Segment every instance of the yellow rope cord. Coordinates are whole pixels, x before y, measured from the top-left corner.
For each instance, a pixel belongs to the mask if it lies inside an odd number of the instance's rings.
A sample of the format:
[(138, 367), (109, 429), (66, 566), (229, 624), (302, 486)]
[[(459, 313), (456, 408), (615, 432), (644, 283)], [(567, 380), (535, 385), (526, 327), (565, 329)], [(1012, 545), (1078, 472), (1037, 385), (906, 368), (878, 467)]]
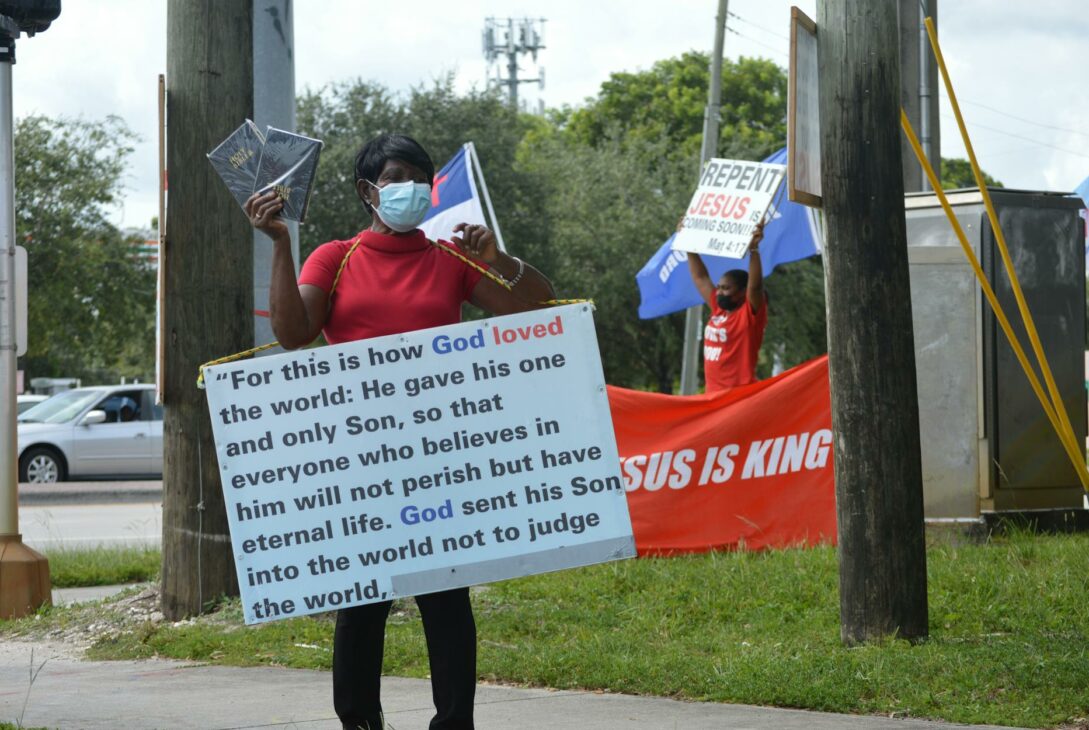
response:
[[(207, 362), (199, 366), (197, 382), (197, 387), (203, 389), (205, 385), (204, 376), (204, 369), (211, 366), (242, 360), (279, 345), (278, 341), (252, 348)], [(513, 292), (512, 287), (508, 281), (494, 272), (481, 266), (456, 250), (428, 239), (430, 244), (456, 258), (507, 290)], [(341, 262), (330, 290), (330, 298), (329, 307), (331, 308), (333, 295), (349, 259), (361, 242), (363, 237), (362, 233), (354, 239)], [(592, 299), (550, 299), (537, 304), (552, 306), (581, 303), (592, 303)]]
[(1032, 366), (974, 252), (941, 186), (937, 176), (925, 155), (906, 113), (901, 109), (901, 124), (910, 144), (946, 214), (981, 288), (1027, 377), (1051, 424), (1056, 431), (1065, 450), (1072, 462), (1084, 489), (1089, 490), (1089, 475), (1082, 455), (1075, 441), (1067, 436), (1060, 424), (1056, 412)]
[[(981, 193), (998, 249), (1010, 282), (1013, 293), (1051, 401), (1057, 420), (1054, 424), (1060, 439), (1069, 450), (1070, 445), (1080, 453), (1068, 414), (1055, 382), (1019, 281), (987, 186), (983, 178), (958, 102), (937, 36), (933, 18), (925, 18), (924, 23), (927, 31), (929, 42), (939, 69), (975, 179)], [(1079, 476), (1085, 489), (1089, 492), (1089, 473), (1085, 466), (1084, 455), (1076, 458), (1072, 455)]]
[[(439, 249), (453, 256), (504, 288), (508, 291), (513, 291), (511, 285), (507, 280), (490, 270), (486, 269), (454, 249), (428, 239), (429, 243)], [(592, 299), (552, 299), (539, 302), (537, 304), (550, 306), (579, 303), (592, 303)]]

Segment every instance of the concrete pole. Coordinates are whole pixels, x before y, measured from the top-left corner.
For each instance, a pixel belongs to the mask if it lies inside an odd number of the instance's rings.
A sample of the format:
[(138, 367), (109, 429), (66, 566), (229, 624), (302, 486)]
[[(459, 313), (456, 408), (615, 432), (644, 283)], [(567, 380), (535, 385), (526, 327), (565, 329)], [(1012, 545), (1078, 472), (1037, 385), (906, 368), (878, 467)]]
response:
[[(262, 131), (268, 126), (296, 132), (296, 113), (293, 26), (293, 0), (253, 0), (253, 120)], [(272, 251), (270, 239), (265, 234), (253, 230), (254, 296), (254, 347), (275, 341), (268, 315)], [(294, 221), (287, 221), (291, 234), (293, 256), (297, 272), (299, 265), (299, 224)], [(283, 352), (280, 347), (261, 352), (259, 356), (271, 355)]]
[[(728, 14), (728, 0), (719, 0), (719, 5), (715, 28), (714, 46), (711, 60), (708, 102), (705, 112), (700, 164), (701, 171), (706, 162), (716, 155), (719, 132), (719, 120), (721, 104), (721, 79), (724, 39)], [(685, 331), (681, 378), (681, 394), (688, 395), (696, 393), (698, 386), (698, 372), (700, 356), (703, 304), (698, 304), (686, 310)]]
[(0, 40), (0, 391), (4, 397), (0, 399), (0, 620), (25, 616), (52, 601), (48, 564), (44, 557), (23, 544), (18, 529), (18, 493), (16, 371), (15, 242), (12, 70), (16, 32)]

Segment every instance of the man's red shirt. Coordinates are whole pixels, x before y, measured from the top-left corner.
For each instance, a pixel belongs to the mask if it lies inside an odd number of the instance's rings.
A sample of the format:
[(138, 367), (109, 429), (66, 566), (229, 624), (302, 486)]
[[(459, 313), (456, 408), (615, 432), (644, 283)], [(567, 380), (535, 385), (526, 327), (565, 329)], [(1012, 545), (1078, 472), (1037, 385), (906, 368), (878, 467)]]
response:
[(767, 323), (767, 306), (766, 301), (755, 314), (746, 299), (733, 311), (721, 309), (716, 303), (712, 304), (711, 316), (704, 330), (704, 367), (706, 392), (710, 393), (754, 382), (758, 355)]
[[(348, 260), (332, 297), (332, 305), (323, 330), (328, 343), (333, 344), (457, 323), (461, 320), (461, 303), (469, 299), (481, 276), (479, 272), (430, 243), (421, 230), (405, 235), (386, 235), (367, 230), (363, 232), (360, 245)], [(323, 243), (305, 261), (298, 279), (300, 285), (314, 285), (330, 293), (336, 273), (351, 245), (351, 239)], [(454, 248), (453, 243), (439, 242), (444, 246)]]

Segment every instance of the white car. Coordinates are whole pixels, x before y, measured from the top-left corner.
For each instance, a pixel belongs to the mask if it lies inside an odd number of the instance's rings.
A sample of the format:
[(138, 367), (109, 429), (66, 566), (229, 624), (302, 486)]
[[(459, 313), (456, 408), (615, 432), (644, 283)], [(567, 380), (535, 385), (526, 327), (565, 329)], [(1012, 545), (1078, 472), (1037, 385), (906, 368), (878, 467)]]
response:
[(47, 399), (49, 397), (44, 395), (25, 394), (17, 395), (17, 414), (21, 414), (30, 408)]
[(58, 393), (18, 416), (17, 430), (20, 482), (48, 483), (73, 479), (101, 479), (121, 477), (162, 478), (162, 407), (155, 404), (155, 390), (153, 385), (117, 385), (79, 388)]

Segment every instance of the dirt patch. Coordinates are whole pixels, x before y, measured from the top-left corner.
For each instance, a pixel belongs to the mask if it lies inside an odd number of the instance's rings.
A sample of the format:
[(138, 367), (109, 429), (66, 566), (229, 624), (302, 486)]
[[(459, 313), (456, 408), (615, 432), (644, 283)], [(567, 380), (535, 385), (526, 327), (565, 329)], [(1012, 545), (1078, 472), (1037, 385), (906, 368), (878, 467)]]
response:
[(159, 596), (158, 583), (129, 590), (103, 600), (61, 607), (12, 623), (9, 631), (4, 632), (3, 639), (7, 641), (44, 643), (52, 647), (55, 653), (77, 658), (82, 656), (85, 650), (97, 641), (133, 631), (142, 626), (162, 624), (165, 620), (159, 608)]

